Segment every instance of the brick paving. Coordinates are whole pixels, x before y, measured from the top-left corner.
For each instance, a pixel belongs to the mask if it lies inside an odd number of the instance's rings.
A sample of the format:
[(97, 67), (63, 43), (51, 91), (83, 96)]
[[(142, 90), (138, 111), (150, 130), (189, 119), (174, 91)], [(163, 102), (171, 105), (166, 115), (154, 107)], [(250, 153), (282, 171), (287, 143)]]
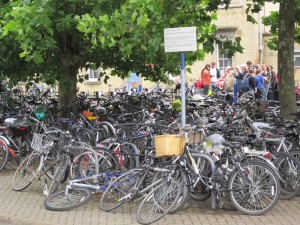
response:
[[(89, 203), (79, 208), (68, 211), (58, 212), (47, 211), (44, 207), (43, 203), (45, 198), (42, 194), (42, 186), (40, 182), (35, 183), (22, 192), (14, 192), (11, 187), (11, 182), (14, 171), (12, 170), (0, 171), (0, 225), (93, 225), (125, 225), (138, 224), (136, 220), (136, 203), (126, 204), (112, 212), (104, 212), (99, 209), (99, 196), (95, 195)], [(236, 225), (258, 225), (267, 224), (278, 225), (299, 224), (300, 218), (300, 196), (288, 201), (280, 200), (278, 204), (267, 214), (260, 216), (252, 216), (244, 215), (236, 211), (228, 211), (217, 209), (213, 211), (210, 207), (210, 201), (198, 202), (191, 199), (183, 210), (174, 214), (166, 216), (154, 224), (162, 225), (166, 225), (170, 224), (175, 225), (200, 225)]]

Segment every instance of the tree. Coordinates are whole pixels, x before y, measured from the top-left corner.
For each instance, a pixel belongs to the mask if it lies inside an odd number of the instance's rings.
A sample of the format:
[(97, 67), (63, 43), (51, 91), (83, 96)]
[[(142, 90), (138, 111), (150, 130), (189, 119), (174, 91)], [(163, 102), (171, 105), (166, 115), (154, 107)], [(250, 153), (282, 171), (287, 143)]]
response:
[(268, 46), (272, 49), (278, 50), (278, 65), (279, 87), (280, 90), (279, 93), (280, 102), (281, 106), (287, 106), (282, 109), (281, 112), (282, 117), (288, 119), (295, 118), (288, 114), (297, 110), (296, 99), (294, 89), (295, 85), (294, 76), (294, 43), (296, 42), (300, 43), (300, 28), (295, 29), (295, 24), (300, 22), (300, 0), (253, 0), (254, 4), (249, 4), (248, 7), (247, 12), (251, 12), (256, 13), (260, 11), (266, 2), (271, 2), (279, 4), (279, 12), (273, 12), (267, 17), (263, 18), (263, 23), (270, 26), (270, 30), (274, 37), (268, 42)]
[[(84, 77), (78, 77), (78, 70), (83, 67), (111, 69), (111, 74), (125, 78), (131, 70), (148, 79), (155, 81), (163, 81), (167, 79), (166, 73), (179, 73), (179, 54), (164, 54), (163, 37), (163, 28), (186, 26), (197, 26), (197, 33), (198, 51), (186, 54), (187, 65), (191, 65), (194, 61), (203, 59), (205, 54), (213, 51), (213, 43), (218, 41), (214, 35), (216, 28), (212, 23), (216, 16), (216, 11), (220, 3), (228, 6), (230, 0), (145, 0), (90, 0), (86, 1), (78, 0), (63, 1), (59, 0), (20, 0), (14, 1), (2, 0), (0, 4), (0, 49), (1, 65), (0, 70), (4, 76), (8, 77), (11, 83), (35, 79), (37, 81), (41, 79), (48, 83), (59, 81), (59, 103), (63, 104), (75, 100), (77, 80), (83, 81)], [(237, 51), (242, 51), (238, 37), (235, 42), (228, 40), (226, 44), (228, 53), (232, 55)], [(106, 74), (102, 73), (105, 81), (110, 77)], [(154, 69), (144, 65), (155, 64)]]

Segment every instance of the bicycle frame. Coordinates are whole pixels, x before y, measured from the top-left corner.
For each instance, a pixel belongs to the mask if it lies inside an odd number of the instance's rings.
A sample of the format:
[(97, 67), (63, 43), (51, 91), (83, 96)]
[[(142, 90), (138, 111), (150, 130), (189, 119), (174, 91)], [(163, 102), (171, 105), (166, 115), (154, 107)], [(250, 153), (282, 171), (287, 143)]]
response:
[[(109, 150), (115, 154), (119, 161), (120, 165), (121, 166), (122, 166), (125, 159), (124, 155), (133, 155), (135, 158), (136, 163), (135, 167), (139, 167), (139, 156), (138, 156), (140, 153), (139, 149), (137, 148), (135, 144), (128, 142), (123, 142), (121, 143), (117, 142), (113, 139), (107, 139), (101, 142), (99, 147), (101, 147), (101, 145), (103, 145), (109, 149), (107, 150)], [(128, 153), (124, 154), (120, 150), (122, 147), (122, 145), (127, 145), (131, 147), (131, 153), (133, 154)], [(104, 144), (108, 144), (108, 146), (106, 145)]]
[(267, 144), (268, 143), (279, 143), (279, 145), (276, 150), (276, 152), (279, 152), (283, 147), (283, 152), (289, 152), (290, 149), (292, 145), (291, 142), (289, 146), (286, 146), (285, 140), (286, 142), (286, 138), (282, 137), (280, 138), (264, 138)]
[[(99, 170), (99, 165), (95, 162), (99, 162), (99, 156), (106, 158), (102, 153), (97, 152), (91, 148), (85, 148), (87, 152), (91, 152), (93, 157), (92, 160), (95, 166), (95, 174), (81, 178), (73, 179), (69, 179), (65, 192), (67, 196), (69, 190), (75, 187), (79, 187), (91, 189), (98, 191), (103, 190), (107, 187), (107, 185), (111, 179), (112, 178), (119, 175), (119, 173), (107, 173), (109, 172), (104, 173), (100, 173)], [(98, 181), (103, 178), (105, 178), (105, 183), (104, 185), (100, 185)], [(94, 180), (96, 184), (92, 184), (82, 183), (89, 180)], [(76, 147), (70, 147), (68, 148), (75, 149), (76, 149)]]

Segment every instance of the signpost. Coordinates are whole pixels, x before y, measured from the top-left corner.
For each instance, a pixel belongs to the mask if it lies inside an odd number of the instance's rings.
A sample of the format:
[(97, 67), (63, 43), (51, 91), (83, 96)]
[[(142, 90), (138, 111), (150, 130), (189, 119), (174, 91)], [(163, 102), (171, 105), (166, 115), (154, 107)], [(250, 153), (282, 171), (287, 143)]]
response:
[(196, 27), (180, 27), (178, 28), (172, 28), (164, 29), (164, 40), (165, 52), (180, 52), (181, 60), (181, 101), (182, 107), (181, 111), (182, 123), (182, 128), (185, 128), (186, 122), (186, 115), (185, 98), (186, 100), (185, 91), (186, 93), (185, 86), (186, 81), (185, 72), (185, 57), (184, 52), (189, 51), (193, 51), (197, 50), (196, 31)]

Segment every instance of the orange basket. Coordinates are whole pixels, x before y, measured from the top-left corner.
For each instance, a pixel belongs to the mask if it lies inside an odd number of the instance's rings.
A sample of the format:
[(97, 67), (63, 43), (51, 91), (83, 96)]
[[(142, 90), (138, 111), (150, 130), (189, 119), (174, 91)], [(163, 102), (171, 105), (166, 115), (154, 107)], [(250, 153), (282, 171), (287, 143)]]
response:
[(86, 119), (90, 116), (93, 116), (93, 112), (87, 111), (83, 111), (82, 114)]

